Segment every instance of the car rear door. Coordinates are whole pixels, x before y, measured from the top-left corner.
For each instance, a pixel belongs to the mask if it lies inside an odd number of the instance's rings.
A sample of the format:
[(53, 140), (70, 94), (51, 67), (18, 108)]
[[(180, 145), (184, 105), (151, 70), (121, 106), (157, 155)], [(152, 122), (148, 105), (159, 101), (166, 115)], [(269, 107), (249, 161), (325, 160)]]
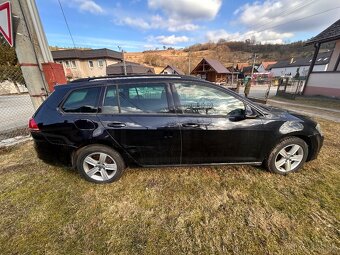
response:
[(251, 119), (243, 118), (237, 118), (234, 116), (244, 116), (245, 108), (244, 102), (232, 95), (228, 93), (222, 88), (198, 81), (184, 82), (173, 83), (171, 88), (174, 93), (174, 100), (178, 113), (178, 118), (182, 136), (182, 164), (230, 163), (247, 162), (254, 162), (258, 161), (261, 154), (261, 145), (264, 138), (261, 118), (255, 118)]
[(181, 143), (180, 130), (178, 125), (177, 116), (174, 110), (174, 105), (168, 84), (157, 82), (137, 82), (139, 83), (115, 84), (109, 85), (104, 93), (101, 111), (98, 116), (104, 127), (109, 133), (111, 138), (121, 146), (135, 161), (141, 165), (175, 165), (180, 164)]

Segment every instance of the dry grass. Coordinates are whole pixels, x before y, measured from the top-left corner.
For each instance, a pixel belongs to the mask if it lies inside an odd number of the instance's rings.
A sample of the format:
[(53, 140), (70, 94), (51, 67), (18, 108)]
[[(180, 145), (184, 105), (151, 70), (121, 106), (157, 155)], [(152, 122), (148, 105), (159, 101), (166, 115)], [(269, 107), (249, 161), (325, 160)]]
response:
[(340, 191), (340, 124), (331, 122), (321, 121), (326, 137), (325, 144), (318, 160), (308, 163), (301, 172), (284, 177), (249, 166), (173, 168), (155, 169), (136, 169), (128, 170), (119, 182), (108, 185), (95, 185), (85, 181), (75, 172), (60, 166), (47, 165), (36, 158), (31, 142), (16, 148), (1, 152), (0, 173), (0, 254), (184, 254), (339, 254), (340, 240)]

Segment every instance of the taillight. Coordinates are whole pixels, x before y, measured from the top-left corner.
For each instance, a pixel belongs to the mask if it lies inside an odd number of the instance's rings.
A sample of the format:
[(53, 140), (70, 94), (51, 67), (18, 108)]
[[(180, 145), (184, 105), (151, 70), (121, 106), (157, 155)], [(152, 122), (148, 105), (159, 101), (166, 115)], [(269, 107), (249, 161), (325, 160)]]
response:
[(37, 124), (33, 118), (30, 118), (29, 122), (29, 126), (28, 124), (30, 130), (33, 131), (39, 131), (39, 128)]

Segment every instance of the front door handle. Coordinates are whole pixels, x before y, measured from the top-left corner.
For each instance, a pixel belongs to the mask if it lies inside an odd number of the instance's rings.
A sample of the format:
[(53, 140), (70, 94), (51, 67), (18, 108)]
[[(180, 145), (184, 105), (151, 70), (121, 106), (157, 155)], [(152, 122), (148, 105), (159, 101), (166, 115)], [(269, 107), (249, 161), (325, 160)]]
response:
[(127, 125), (125, 123), (119, 122), (112, 122), (108, 124), (108, 127), (119, 128), (125, 127)]
[(196, 123), (184, 123), (183, 122), (182, 127), (191, 128), (198, 128), (200, 125)]

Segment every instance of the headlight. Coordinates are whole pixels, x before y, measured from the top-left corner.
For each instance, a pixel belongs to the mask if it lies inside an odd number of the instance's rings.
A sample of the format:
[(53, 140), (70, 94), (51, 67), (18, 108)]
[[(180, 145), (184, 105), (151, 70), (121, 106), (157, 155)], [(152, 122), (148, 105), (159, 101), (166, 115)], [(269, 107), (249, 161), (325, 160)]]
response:
[(316, 128), (316, 129), (320, 134), (322, 137), (323, 135), (320, 124), (318, 123), (315, 128)]

